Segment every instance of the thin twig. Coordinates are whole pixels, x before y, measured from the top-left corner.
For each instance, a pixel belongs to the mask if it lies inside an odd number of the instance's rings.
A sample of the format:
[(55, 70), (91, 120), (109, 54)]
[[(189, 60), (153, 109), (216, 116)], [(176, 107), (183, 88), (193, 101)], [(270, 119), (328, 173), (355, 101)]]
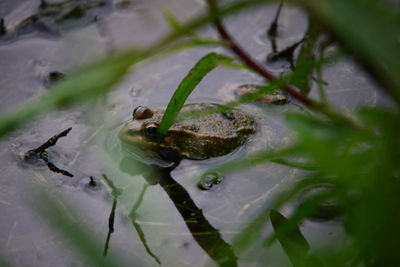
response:
[(46, 149), (56, 144), (59, 138), (66, 136), (71, 130), (72, 129), (71, 127), (67, 129), (56, 135), (55, 135), (49, 139), (44, 143), (38, 147), (34, 149), (28, 151), (24, 154), (23, 159), (36, 158), (36, 157), (44, 161), (50, 170), (56, 173), (59, 173), (69, 177), (73, 177), (73, 174), (65, 170), (59, 168), (48, 159), (48, 155), (46, 151)]
[(35, 149), (31, 150), (30, 150), (25, 154), (28, 155), (32, 153), (37, 154), (44, 152), (47, 148), (48, 148), (55, 145), (59, 138), (66, 136), (71, 130), (72, 129), (71, 127), (54, 136), (49, 139), (44, 143)]
[(268, 36), (273, 39), (275, 39), (277, 37), (278, 27), (278, 22), (277, 24), (280, 14), (283, 5), (283, 1), (282, 3), (281, 1), (278, 8), (274, 19), (270, 26), (269, 30), (267, 32)]
[(109, 219), (108, 224), (109, 228), (103, 252), (103, 256), (107, 256), (111, 235), (114, 231), (115, 209), (116, 211), (117, 203), (117, 198), (114, 198), (111, 212), (109, 216)]
[(5, 35), (7, 32), (7, 27), (6, 29), (4, 18), (0, 18), (0, 35)]
[(74, 175), (71, 173), (65, 170), (59, 168), (51, 162), (46, 162), (47, 165), (50, 170), (56, 173), (59, 173), (69, 177), (73, 177)]
[(103, 252), (103, 256), (106, 256), (108, 252), (109, 244), (111, 236), (111, 235), (114, 231), (115, 212), (117, 205), (118, 198), (122, 193), (122, 189), (119, 188), (115, 186), (113, 182), (108, 178), (106, 174), (102, 174), (103, 178), (108, 186), (110, 187), (111, 191), (111, 195), (113, 199), (112, 209), (111, 210), (108, 221), (108, 232)]

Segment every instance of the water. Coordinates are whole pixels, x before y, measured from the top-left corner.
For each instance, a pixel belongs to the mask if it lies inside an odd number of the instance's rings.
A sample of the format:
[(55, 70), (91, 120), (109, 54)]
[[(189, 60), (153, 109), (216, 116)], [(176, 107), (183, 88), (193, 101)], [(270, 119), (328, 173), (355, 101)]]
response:
[[(18, 130), (0, 141), (0, 213), (0, 255), (14, 266), (85, 266), (89, 263), (72, 249), (69, 239), (55, 230), (37, 210), (39, 203), (34, 194), (41, 189), (52, 193), (57, 200), (71, 210), (70, 214), (79, 225), (89, 225), (87, 231), (94, 235), (102, 249), (106, 242), (109, 218), (113, 203), (109, 188), (103, 178), (103, 173), (124, 191), (118, 198), (114, 224), (115, 231), (110, 235), (107, 258), (118, 259), (119, 266), (157, 266), (157, 259), (165, 266), (215, 266), (204, 245), (189, 228), (188, 220), (196, 218), (209, 226), (222, 241), (229, 243), (263, 207), (279, 192), (283, 190), (300, 175), (298, 171), (272, 163), (268, 163), (223, 176), (223, 180), (208, 191), (198, 189), (198, 177), (212, 167), (232, 159), (244, 157), (265, 148), (273, 148), (291, 141), (291, 134), (281, 116), (284, 112), (300, 110), (294, 105), (272, 107), (266, 111), (258, 106), (248, 105), (241, 107), (255, 115), (261, 125), (258, 134), (244, 147), (227, 156), (203, 161), (184, 160), (171, 174), (172, 179), (154, 180), (154, 176), (141, 173), (140, 164), (134, 165), (132, 158), (124, 157), (117, 136), (119, 128), (130, 118), (133, 108), (139, 105), (146, 105), (155, 108), (165, 106), (176, 87), (196, 61), (209, 52), (230, 53), (221, 48), (213, 47), (187, 50), (150, 64), (141, 65), (125, 78), (107, 98), (81, 105), (72, 109), (56, 111), (31, 121)], [(110, 2), (104, 7), (91, 10), (90, 16), (97, 16), (96, 21), (90, 21), (86, 17), (73, 23), (53, 25), (59, 34), (53, 35), (34, 29), (26, 34), (6, 39), (0, 44), (0, 88), (2, 96), (1, 112), (12, 109), (41, 96), (51, 89), (47, 85), (48, 74), (55, 71), (67, 74), (76, 67), (87, 64), (126, 47), (147, 47), (169, 31), (160, 10), (167, 9), (183, 21), (205, 10), (202, 1), (157, 0), (151, 1), (132, 1), (132, 5), (123, 8), (116, 2)], [(324, 73), (330, 100), (341, 109), (351, 111), (362, 105), (374, 106), (385, 102), (367, 76), (351, 60), (341, 60), (330, 65)], [(264, 62), (271, 49), (270, 43), (264, 34), (274, 16), (276, 5), (255, 10), (251, 14), (242, 12), (226, 20), (228, 28), (238, 41), (257, 59)], [(189, 98), (188, 103), (205, 102), (222, 103), (233, 99), (233, 88), (244, 83), (262, 83), (263, 79), (251, 72), (219, 68), (208, 74)], [(74, 174), (72, 178), (51, 172), (43, 163), (29, 164), (21, 162), (21, 155), (68, 127), (73, 128), (70, 134), (48, 150), (50, 160), (57, 166)], [(240, 257), (238, 264), (245, 266), (274, 266), (279, 263), (289, 264), (279, 244), (265, 250), (261, 237), (247, 253), (234, 252)], [(306, 27), (306, 16), (295, 7), (284, 7), (280, 21), (281, 33), (277, 40), (280, 49), (301, 39)], [(339, 242), (344, 233), (336, 222), (321, 222), (307, 221), (300, 227), (310, 243), (328, 245), (332, 242)], [(34, 14), (39, 1), (1, 1), (0, 12), (7, 20), (16, 23), (24, 17)], [(277, 73), (288, 66), (281, 62), (270, 65)], [(177, 199), (167, 188), (171, 184), (176, 186), (181, 197)], [(215, 32), (207, 27), (200, 32), (209, 37), (215, 36)], [(134, 225), (128, 216), (135, 204)], [(185, 213), (180, 206), (189, 207), (193, 212)], [(97, 185), (90, 187), (90, 175)], [(314, 89), (311, 95), (317, 97)]]

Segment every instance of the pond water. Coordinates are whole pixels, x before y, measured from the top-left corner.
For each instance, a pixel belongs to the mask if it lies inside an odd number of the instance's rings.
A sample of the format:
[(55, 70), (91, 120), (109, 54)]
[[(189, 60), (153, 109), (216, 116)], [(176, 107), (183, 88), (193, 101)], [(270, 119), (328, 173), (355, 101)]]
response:
[[(123, 191), (117, 198), (113, 233), (109, 236), (107, 257), (121, 266), (162, 266), (215, 266), (215, 247), (229, 249), (235, 236), (280, 192), (302, 175), (299, 171), (276, 164), (266, 163), (232, 173), (223, 174), (220, 182), (207, 191), (200, 190), (197, 185), (200, 175), (212, 167), (234, 159), (242, 158), (267, 148), (274, 148), (289, 143), (293, 135), (286, 126), (283, 114), (292, 111), (303, 111), (294, 103), (266, 108), (249, 104), (240, 107), (254, 115), (260, 126), (258, 132), (245, 146), (226, 156), (202, 161), (184, 160), (170, 174), (142, 174), (142, 165), (123, 153), (117, 134), (122, 125), (130, 119), (134, 107), (141, 105), (152, 107), (165, 107), (178, 84), (199, 58), (212, 51), (227, 54), (231, 53), (219, 47), (209, 47), (186, 50), (157, 61), (139, 65), (105, 98), (75, 107), (42, 115), (1, 140), (0, 163), (0, 257), (12, 266), (89, 266), (91, 262), (79, 253), (68, 236), (56, 230), (57, 221), (51, 225), (38, 206), (43, 204), (38, 197), (38, 192), (47, 191), (80, 228), (91, 235), (99, 243), (98, 257), (102, 257), (109, 230), (109, 217), (114, 203), (104, 175)], [(75, 68), (92, 62), (127, 47), (147, 47), (169, 31), (161, 11), (167, 10), (184, 21), (205, 11), (204, 1), (171, 0), (131, 1), (131, 5), (122, 5), (120, 1), (102, 1), (104, 5), (88, 9), (84, 17), (73, 20), (56, 21), (50, 16), (21, 30), (17, 27), (23, 20), (37, 13), (40, 1), (4, 1), (0, 2), (0, 13), (11, 30), (0, 39), (0, 88), (2, 96), (0, 111), (5, 112), (37, 98), (51, 90), (50, 73), (59, 72), (67, 75)], [(368, 77), (350, 60), (342, 59), (329, 65), (324, 72), (328, 97), (339, 109), (351, 112), (361, 105), (374, 106), (385, 102)], [(265, 34), (275, 14), (277, 6), (273, 5), (228, 17), (225, 22), (234, 37), (257, 59), (264, 62), (271, 51), (271, 45)], [(234, 99), (233, 89), (242, 84), (263, 82), (262, 78), (251, 72), (233, 69), (217, 68), (204, 79), (189, 98), (188, 103), (210, 102), (223, 103)], [(243, 252), (233, 248), (239, 266), (285, 266), (290, 264), (279, 244), (264, 249), (262, 237), (248, 251)], [(279, 22), (280, 34), (277, 39), (278, 48), (282, 49), (301, 39), (307, 26), (307, 18), (301, 10), (291, 6), (284, 6)], [(341, 242), (344, 234), (337, 221), (318, 222), (309, 220), (301, 224), (301, 230), (311, 245), (329, 246), (336, 242)], [(54, 135), (70, 127), (72, 131), (47, 150), (49, 159), (58, 167), (75, 175), (71, 177), (51, 172), (44, 163), (28, 163), (21, 160), (21, 155), (38, 146)], [(278, 73), (289, 68), (287, 62), (278, 62), (268, 66)], [(199, 32), (208, 37), (217, 36), (209, 26)], [(269, 225), (264, 232), (266, 237), (271, 231)], [(90, 186), (91, 175), (97, 185)], [(315, 87), (310, 95), (318, 97)]]

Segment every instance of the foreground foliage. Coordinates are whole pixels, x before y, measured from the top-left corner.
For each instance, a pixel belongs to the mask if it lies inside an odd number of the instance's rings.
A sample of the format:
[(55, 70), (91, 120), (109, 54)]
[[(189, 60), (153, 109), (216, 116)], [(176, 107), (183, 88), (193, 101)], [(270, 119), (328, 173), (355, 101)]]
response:
[[(323, 251), (313, 257), (296, 257), (296, 245), (286, 251), (294, 266), (339, 266), (343, 265), (388, 266), (400, 266), (397, 250), (400, 245), (400, 213), (397, 206), (400, 201), (400, 127), (400, 75), (400, 52), (398, 40), (400, 28), (400, 11), (381, 1), (367, 0), (292, 0), (308, 11), (310, 16), (309, 34), (316, 22), (325, 27), (318, 28), (312, 45), (304, 41), (301, 55), (295, 64), (296, 68), (289, 78), (272, 80), (284, 85), (291, 82), (300, 87), (297, 97), (311, 113), (287, 115), (287, 120), (297, 137), (290, 147), (276, 151), (265, 151), (248, 159), (221, 166), (219, 170), (230, 171), (264, 161), (271, 161), (306, 170), (301, 180), (290, 189), (278, 196), (273, 205), (263, 207), (260, 213), (236, 239), (235, 245), (243, 250), (251, 246), (269, 221), (271, 211), (275, 234), (265, 240), (266, 244), (279, 240), (284, 248), (294, 231), (299, 237), (298, 225), (307, 217), (311, 215), (324, 203), (331, 202), (340, 207), (342, 222), (349, 239), (345, 246), (332, 251)], [(216, 2), (209, 0), (210, 13), (192, 22), (180, 25), (170, 14), (168, 19), (175, 30), (158, 44), (145, 51), (128, 51), (88, 67), (62, 82), (38, 103), (30, 104), (15, 112), (2, 116), (0, 123), (0, 137), (15, 129), (30, 117), (46, 110), (68, 106), (104, 94), (125, 75), (131, 66), (145, 59), (200, 45), (214, 44), (225, 45), (236, 53), (239, 59), (243, 59), (229, 36), (225, 35), (220, 21), (227, 14), (271, 1), (253, 0), (233, 3), (219, 8)], [(321, 100), (310, 99), (307, 94), (310, 89), (304, 79), (312, 79), (312, 73), (320, 74), (327, 60), (324, 56), (323, 38), (329, 38), (332, 44), (339, 44), (343, 50), (353, 56), (365, 69), (377, 83), (392, 103), (391, 108), (364, 108), (350, 117), (333, 108), (324, 94), (324, 87), (320, 86)], [(168, 128), (189, 94), (205, 75), (219, 64), (231, 63), (231, 59), (215, 54), (209, 54), (203, 58), (181, 84), (173, 98), (160, 126), (164, 133)], [(202, 39), (192, 31), (207, 23), (215, 23), (225, 42)], [(311, 189), (318, 189), (285, 220), (276, 211)], [(191, 40), (178, 44), (173, 42), (186, 35)], [(299, 245), (298, 249), (303, 254), (308, 245)], [(60, 230), (67, 232), (69, 224)], [(258, 71), (248, 63), (248, 68)]]

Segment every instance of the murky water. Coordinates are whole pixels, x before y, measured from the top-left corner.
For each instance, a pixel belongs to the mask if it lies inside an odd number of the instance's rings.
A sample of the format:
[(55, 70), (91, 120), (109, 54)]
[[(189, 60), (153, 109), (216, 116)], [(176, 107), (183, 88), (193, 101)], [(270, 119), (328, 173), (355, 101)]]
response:
[[(71, 210), (71, 215), (78, 224), (87, 225), (89, 231), (102, 246), (106, 243), (109, 217), (114, 202), (102, 178), (104, 174), (124, 191), (118, 198), (113, 232), (108, 243), (108, 257), (118, 260), (118, 266), (157, 266), (159, 261), (165, 266), (211, 266), (216, 265), (207, 249), (207, 242), (198, 237), (190, 220), (198, 220), (208, 227), (199, 230), (215, 232), (216, 244), (231, 243), (236, 234), (279, 192), (287, 187), (300, 173), (292, 169), (274, 164), (265, 164), (227, 175), (209, 191), (200, 190), (197, 185), (199, 175), (211, 167), (236, 158), (244, 157), (264, 148), (274, 148), (289, 141), (291, 135), (282, 118), (282, 113), (300, 110), (294, 105), (274, 107), (267, 110), (249, 104), (242, 108), (254, 114), (261, 126), (256, 136), (244, 147), (227, 156), (203, 161), (184, 160), (167, 178), (154, 181), (140, 173), (129, 157), (124, 157), (117, 135), (119, 129), (130, 117), (135, 106), (164, 107), (178, 84), (198, 59), (209, 52), (230, 53), (220, 48), (211, 47), (187, 50), (150, 64), (138, 66), (107, 98), (85, 104), (73, 109), (58, 111), (42, 116), (1, 140), (0, 163), (0, 256), (15, 266), (85, 266), (89, 263), (71, 248), (71, 241), (48, 225), (45, 218), (37, 212), (35, 192), (43, 188), (55, 195), (57, 199)], [(87, 64), (125, 47), (147, 47), (169, 31), (160, 10), (168, 10), (184, 21), (204, 11), (203, 1), (171, 0), (133, 1), (131, 5), (123, 8), (116, 2), (108, 1), (106, 5), (92, 10), (84, 18), (73, 23), (60, 24), (48, 23), (57, 33), (43, 31), (43, 27), (30, 29), (27, 33), (0, 40), (0, 68), (1, 112), (12, 109), (40, 96), (50, 90), (48, 76), (50, 72), (68, 73), (77, 66)], [(353, 110), (362, 105), (374, 106), (384, 101), (376, 92), (373, 83), (349, 60), (342, 60), (329, 66), (324, 74), (330, 100), (341, 109)], [(272, 49), (265, 33), (275, 13), (276, 5), (248, 12), (242, 12), (226, 20), (228, 28), (241, 44), (256, 58), (263, 62)], [(218, 68), (208, 75), (189, 98), (188, 103), (205, 102), (223, 103), (233, 99), (232, 91), (236, 86), (247, 83), (262, 83), (262, 79), (252, 72)], [(73, 128), (69, 135), (59, 140), (57, 145), (48, 149), (49, 158), (56, 166), (75, 174), (72, 178), (51, 172), (45, 164), (28, 164), (21, 161), (20, 156), (68, 127)], [(280, 18), (281, 35), (277, 38), (280, 49), (301, 39), (306, 27), (306, 16), (295, 7), (284, 7)], [(236, 252), (239, 266), (274, 266), (278, 263), (289, 264), (279, 244), (265, 250), (261, 242), (245, 253)], [(340, 242), (342, 231), (335, 222), (317, 222), (307, 221), (300, 227), (310, 243), (328, 245), (334, 241)], [(15, 25), (24, 18), (35, 13), (40, 1), (1, 1), (0, 14), (6, 22)], [(200, 32), (208, 36), (215, 36), (213, 29), (205, 28)], [(271, 66), (278, 72), (288, 66), (278, 63)], [(128, 216), (135, 204), (139, 204), (134, 211), (134, 217)], [(97, 185), (90, 186), (90, 175)]]

